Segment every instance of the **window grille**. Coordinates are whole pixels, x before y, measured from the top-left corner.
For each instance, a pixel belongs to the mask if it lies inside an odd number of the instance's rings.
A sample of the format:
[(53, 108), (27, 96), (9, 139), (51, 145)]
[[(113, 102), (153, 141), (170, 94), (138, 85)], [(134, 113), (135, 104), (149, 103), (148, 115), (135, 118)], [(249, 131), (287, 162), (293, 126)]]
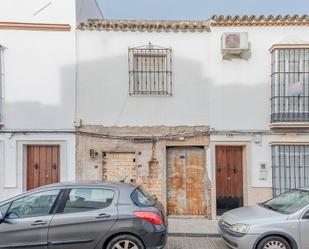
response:
[(172, 95), (172, 51), (170, 48), (166, 48), (155, 46), (150, 43), (149, 45), (138, 47), (133, 48), (129, 48), (128, 54), (129, 62), (129, 93), (132, 95)]
[(272, 59), (271, 68), (272, 73), (271, 76), (271, 122), (309, 122), (309, 48), (279, 48), (272, 51), (271, 61)]
[(272, 145), (272, 166), (273, 188), (273, 192), (274, 196), (276, 196), (292, 189), (304, 187), (309, 187), (309, 145)]

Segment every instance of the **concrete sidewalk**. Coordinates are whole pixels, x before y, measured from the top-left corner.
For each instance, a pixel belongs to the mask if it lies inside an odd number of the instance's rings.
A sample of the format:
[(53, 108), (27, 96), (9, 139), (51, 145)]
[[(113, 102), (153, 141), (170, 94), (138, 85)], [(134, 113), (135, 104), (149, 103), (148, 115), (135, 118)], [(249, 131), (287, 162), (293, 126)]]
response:
[(172, 236), (176, 236), (197, 237), (218, 237), (220, 236), (218, 230), (218, 220), (209, 220), (206, 218), (194, 218), (180, 217), (174, 218), (171, 217), (168, 219), (169, 223), (169, 235)]

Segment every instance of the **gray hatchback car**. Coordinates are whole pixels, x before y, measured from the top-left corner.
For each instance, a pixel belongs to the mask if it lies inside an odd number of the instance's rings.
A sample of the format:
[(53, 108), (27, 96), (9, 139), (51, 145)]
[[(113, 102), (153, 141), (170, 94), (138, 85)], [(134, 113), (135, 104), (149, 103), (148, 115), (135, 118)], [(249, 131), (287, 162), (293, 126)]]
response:
[(50, 185), (36, 189), (0, 203), (0, 248), (12, 248), (19, 249), (24, 248), (33, 249), (117, 249), (160, 249), (165, 246), (167, 238), (167, 221), (162, 204), (140, 187), (119, 183), (100, 183), (71, 183)]
[(235, 209), (224, 214), (219, 222), (220, 231), (224, 240), (229, 247), (237, 249), (309, 249), (309, 188), (307, 189), (296, 189), (281, 195), (275, 198), (252, 207)]

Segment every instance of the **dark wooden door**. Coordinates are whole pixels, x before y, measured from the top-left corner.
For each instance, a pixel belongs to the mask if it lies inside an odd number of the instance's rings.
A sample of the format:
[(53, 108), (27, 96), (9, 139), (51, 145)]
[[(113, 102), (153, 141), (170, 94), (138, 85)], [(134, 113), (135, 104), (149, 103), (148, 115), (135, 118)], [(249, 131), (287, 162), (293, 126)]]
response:
[(240, 146), (216, 146), (216, 185), (217, 207), (217, 214), (220, 215), (228, 210), (243, 206), (243, 175), (242, 154), (243, 148)]
[(27, 190), (29, 190), (45, 185), (59, 182), (60, 178), (60, 146), (56, 145), (28, 145), (27, 148)]
[(197, 147), (172, 147), (167, 150), (168, 183), (168, 215), (180, 215), (201, 216), (205, 216), (205, 201), (204, 197), (205, 193), (204, 179), (205, 171), (205, 155), (204, 149)]

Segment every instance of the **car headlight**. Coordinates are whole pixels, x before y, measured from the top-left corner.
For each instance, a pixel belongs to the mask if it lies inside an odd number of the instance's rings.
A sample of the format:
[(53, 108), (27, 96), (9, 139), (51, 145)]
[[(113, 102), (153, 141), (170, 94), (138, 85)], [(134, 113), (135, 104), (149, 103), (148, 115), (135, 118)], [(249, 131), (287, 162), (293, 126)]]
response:
[(249, 232), (250, 226), (246, 224), (235, 224), (231, 226), (230, 229), (232, 231), (237, 233), (246, 234)]

